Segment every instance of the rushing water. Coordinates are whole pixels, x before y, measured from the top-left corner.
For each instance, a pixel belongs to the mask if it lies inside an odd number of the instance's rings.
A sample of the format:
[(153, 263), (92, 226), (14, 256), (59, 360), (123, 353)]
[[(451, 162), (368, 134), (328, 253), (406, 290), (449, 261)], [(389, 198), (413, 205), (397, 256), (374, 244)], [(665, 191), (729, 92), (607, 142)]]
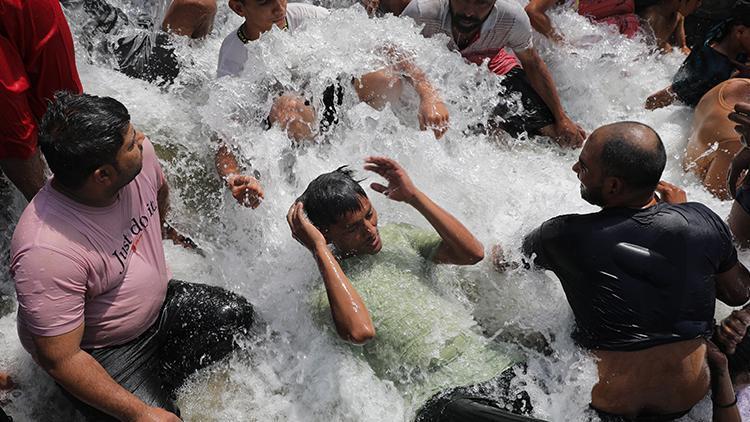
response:
[[(221, 3), (213, 32), (204, 40), (176, 40), (178, 55), (184, 66), (176, 84), (166, 89), (121, 75), (108, 62), (92, 59), (81, 46), (76, 16), (71, 16), (81, 78), (87, 93), (116, 97), (128, 107), (134, 124), (149, 136), (156, 145), (172, 189), (172, 223), (195, 240), (205, 251), (205, 257), (166, 243), (166, 254), (176, 278), (222, 286), (247, 296), (268, 323), (267, 331), (229, 360), (197, 375), (181, 392), (179, 399), (186, 420), (329, 421), (409, 421), (420, 404), (407, 401), (391, 382), (378, 379), (366, 363), (311, 318), (307, 299), (319, 278), (311, 255), (291, 238), (284, 216), (294, 199), (315, 176), (347, 163), (360, 171), (364, 157), (375, 154), (397, 158), (419, 187), (460, 219), (489, 247), (498, 242), (515, 258), (523, 235), (547, 218), (563, 213), (594, 211), (578, 195), (578, 182), (571, 168), (578, 154), (538, 139), (511, 139), (464, 134), (466, 126), (482, 121), (498, 90), (497, 77), (445, 50), (446, 38), (424, 39), (410, 20), (393, 18), (369, 20), (362, 9), (334, 0), (326, 5), (340, 8), (327, 19), (309, 24), (306, 30), (292, 34), (274, 30), (252, 45), (246, 74), (236, 79), (213, 80), (221, 42), (242, 20)], [(570, 43), (552, 50), (544, 39), (536, 43), (554, 76), (565, 108), (588, 132), (605, 123), (635, 119), (652, 125), (665, 141), (669, 159), (664, 179), (685, 187), (691, 200), (703, 202), (724, 217), (731, 203), (716, 200), (680, 168), (690, 122), (690, 109), (677, 105), (649, 113), (642, 106), (648, 94), (667, 85), (683, 56), (678, 53), (663, 56), (636, 40), (625, 39), (604, 27), (595, 27), (573, 12), (559, 11), (552, 17)], [(570, 341), (573, 317), (554, 275), (517, 270), (497, 275), (487, 260), (469, 269), (445, 267), (439, 271), (441, 293), (471, 310), (485, 332), (504, 340), (522, 333), (541, 333), (553, 346), (551, 356), (527, 349), (528, 373), (519, 379), (533, 399), (536, 417), (552, 420), (596, 420), (587, 409), (596, 374), (593, 358)], [(441, 141), (417, 129), (415, 92), (407, 92), (403, 102), (379, 112), (355, 101), (351, 87), (346, 83), (345, 111), (338, 126), (320, 144), (294, 149), (280, 129), (262, 130), (259, 124), (273, 98), (267, 88), (274, 84), (316, 95), (337, 78), (344, 81), (384, 65), (376, 50), (387, 43), (409, 52), (443, 94), (451, 113), (451, 128)], [(49, 377), (34, 365), (17, 340), (14, 313), (0, 318), (0, 368), (12, 373), (20, 387), (0, 398), (4, 408), (19, 421), (71, 420), (73, 413)], [(238, 207), (213, 171), (213, 132), (233, 142), (261, 176), (267, 199), (255, 210)], [(370, 192), (382, 223), (404, 221), (424, 226), (428, 223), (414, 210)], [(710, 404), (705, 399), (685, 420), (709, 420)], [(12, 293), (5, 259), (0, 277), (0, 290)], [(12, 226), (0, 236), (0, 252), (6, 257)], [(19, 216), (24, 201), (16, 194), (10, 216), (5, 221)], [(727, 308), (719, 306), (716, 314), (727, 314)]]

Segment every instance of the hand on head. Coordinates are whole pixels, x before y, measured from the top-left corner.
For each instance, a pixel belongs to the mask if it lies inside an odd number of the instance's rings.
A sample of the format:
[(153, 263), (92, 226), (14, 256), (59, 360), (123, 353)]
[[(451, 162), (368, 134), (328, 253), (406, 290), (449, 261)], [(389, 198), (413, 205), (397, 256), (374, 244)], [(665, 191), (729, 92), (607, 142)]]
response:
[(661, 180), (657, 185), (655, 190), (658, 195), (660, 201), (665, 202), (669, 204), (679, 204), (687, 202), (687, 198), (686, 193), (683, 189), (675, 185), (665, 181)]
[(439, 99), (437, 95), (433, 95), (421, 101), (418, 113), (418, 115), (420, 130), (432, 129), (437, 139), (441, 138), (447, 130), (449, 126), (449, 113), (445, 104)]
[(240, 205), (254, 209), (258, 207), (264, 198), (264, 192), (259, 182), (255, 177), (244, 175), (239, 175), (233, 174), (226, 177), (226, 181), (227, 185), (231, 191), (232, 195)]
[(313, 225), (305, 214), (303, 202), (295, 202), (290, 208), (287, 215), (287, 220), (291, 230), (294, 239), (311, 251), (317, 246), (327, 245), (325, 238), (318, 228)]
[(723, 320), (714, 335), (714, 341), (725, 350), (727, 354), (733, 354), (738, 344), (742, 341), (746, 334), (748, 326), (750, 326), (750, 312), (743, 309), (733, 311), (728, 317)]
[(390, 199), (396, 201), (405, 202), (409, 202), (417, 195), (418, 191), (406, 172), (396, 161), (389, 158), (371, 156), (366, 159), (364, 169), (372, 171), (385, 178), (388, 183), (387, 187), (378, 183), (373, 183), (369, 186), (377, 192), (382, 193)]

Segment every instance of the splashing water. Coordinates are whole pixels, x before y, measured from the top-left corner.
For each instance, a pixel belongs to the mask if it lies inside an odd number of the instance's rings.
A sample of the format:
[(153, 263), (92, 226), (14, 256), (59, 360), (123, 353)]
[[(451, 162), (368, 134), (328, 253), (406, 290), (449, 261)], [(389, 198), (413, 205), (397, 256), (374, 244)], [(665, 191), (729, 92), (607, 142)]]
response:
[[(410, 20), (391, 17), (372, 21), (359, 6), (341, 9), (293, 34), (273, 29), (251, 45), (245, 73), (239, 78), (214, 79), (219, 48), (224, 37), (239, 26), (242, 20), (221, 3), (213, 32), (204, 40), (175, 39), (176, 52), (183, 67), (175, 85), (165, 89), (126, 77), (112, 69), (111, 63), (90, 58), (80, 45), (75, 16), (71, 16), (81, 78), (88, 93), (115, 97), (128, 107), (134, 124), (154, 141), (172, 189), (172, 223), (207, 251), (205, 258), (171, 245), (164, 245), (175, 278), (223, 286), (247, 297), (267, 322), (267, 331), (230, 359), (196, 375), (178, 395), (185, 420), (330, 421), (409, 421), (422, 403), (410, 403), (392, 383), (377, 378), (366, 362), (312, 320), (308, 303), (311, 291), (319, 279), (313, 258), (292, 239), (284, 217), (290, 205), (312, 178), (346, 163), (359, 170), (367, 155), (387, 155), (401, 162), (421, 189), (459, 218), (489, 247), (500, 242), (510, 258), (518, 258), (522, 236), (546, 219), (559, 214), (596, 210), (578, 197), (578, 181), (570, 168), (578, 155), (541, 139), (501, 139), (463, 133), (468, 126), (485, 120), (499, 92), (499, 78), (446, 50), (447, 38), (424, 39)], [(642, 108), (647, 95), (666, 86), (684, 57), (677, 53), (662, 55), (636, 40), (627, 40), (607, 27), (595, 26), (571, 11), (557, 10), (551, 17), (569, 42), (552, 50), (546, 40), (537, 39), (537, 46), (550, 68), (568, 114), (589, 132), (603, 124), (620, 120), (637, 120), (652, 125), (664, 138), (669, 158), (664, 178), (685, 188), (690, 199), (705, 203), (720, 215), (727, 216), (731, 203), (715, 200), (692, 175), (681, 170), (691, 110), (677, 105), (651, 112)], [(472, 268), (440, 268), (441, 294), (472, 311), (486, 334), (502, 339), (525, 333), (541, 333), (552, 345), (551, 357), (526, 348), (529, 372), (518, 379), (531, 396), (537, 417), (552, 420), (596, 420), (587, 408), (597, 372), (592, 357), (569, 339), (574, 319), (555, 275), (516, 270), (501, 275), (494, 272), (488, 260)], [(388, 63), (376, 51), (385, 44), (396, 45), (409, 54), (441, 92), (451, 112), (451, 130), (438, 142), (430, 132), (418, 132), (415, 92), (407, 92), (403, 101), (378, 111), (356, 101), (349, 80)], [(52, 381), (31, 361), (18, 342), (13, 314), (0, 318), (0, 368), (12, 373), (20, 388), (0, 398), (5, 410), (19, 421), (73, 420), (73, 412)], [(346, 92), (340, 124), (319, 144), (294, 149), (280, 129), (262, 130), (260, 122), (268, 112), (278, 85), (316, 99), (338, 79)], [(257, 210), (239, 207), (214, 173), (211, 136), (215, 133), (237, 146), (245, 160), (261, 173), (266, 199)], [(367, 189), (382, 222), (407, 222), (426, 227), (428, 223), (408, 205), (392, 202)], [(684, 420), (708, 420), (711, 406), (705, 399)], [(3, 293), (13, 292), (4, 258), (0, 286)], [(3, 230), (0, 249), (6, 257), (12, 225)], [(21, 199), (14, 197), (13, 214), (4, 221), (15, 221), (22, 209)], [(459, 285), (468, 280), (474, 293), (467, 296)], [(725, 315), (729, 308), (718, 306), (717, 315)], [(334, 0), (327, 6), (349, 6)]]

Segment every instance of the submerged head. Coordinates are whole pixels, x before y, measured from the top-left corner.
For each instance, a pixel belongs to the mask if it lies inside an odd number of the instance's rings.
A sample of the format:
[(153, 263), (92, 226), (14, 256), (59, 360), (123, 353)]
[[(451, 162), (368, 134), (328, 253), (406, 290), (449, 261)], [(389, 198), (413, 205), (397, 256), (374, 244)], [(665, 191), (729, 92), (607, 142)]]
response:
[(359, 183), (352, 177), (353, 171), (344, 166), (332, 172), (320, 175), (310, 183), (299, 199), (303, 204), (307, 217), (321, 232), (329, 243), (333, 244), (341, 254), (348, 256), (352, 255), (375, 254), (383, 247), (377, 227), (378, 219), (377, 213)]
[(71, 190), (86, 188), (97, 189), (103, 192), (115, 192), (132, 181), (141, 170), (143, 134), (136, 131), (130, 122), (130, 116), (125, 106), (113, 98), (71, 93), (61, 91), (56, 93), (40, 123), (39, 132), (39, 145), (55, 178), (55, 182)]
[(480, 28), (491, 12), (495, 4), (495, 0), (450, 0), (449, 3), (452, 24), (454, 28), (463, 33), (470, 33)]
[(245, 18), (245, 35), (252, 40), (255, 39), (263, 33), (270, 30), (275, 25), (280, 28), (284, 28), (286, 25), (287, 0), (229, 0), (229, 7), (237, 14)]
[(619, 122), (600, 127), (591, 134), (583, 146), (578, 161), (572, 166), (580, 181), (581, 197), (589, 203), (603, 207), (620, 206), (629, 206), (642, 200), (653, 196), (654, 190), (660, 179), (666, 163), (666, 155), (664, 146), (658, 134), (649, 126), (636, 122)]

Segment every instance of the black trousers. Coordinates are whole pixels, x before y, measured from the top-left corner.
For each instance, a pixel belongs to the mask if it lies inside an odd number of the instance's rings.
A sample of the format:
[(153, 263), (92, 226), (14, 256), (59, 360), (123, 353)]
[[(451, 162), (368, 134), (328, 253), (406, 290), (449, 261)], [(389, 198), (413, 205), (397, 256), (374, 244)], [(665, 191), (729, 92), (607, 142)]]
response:
[[(495, 378), (485, 382), (468, 386), (457, 387), (437, 393), (425, 403), (417, 413), (415, 422), (514, 422), (531, 421), (544, 422), (527, 416), (533, 410), (528, 393), (522, 390), (516, 391), (512, 390), (510, 386), (512, 380), (515, 376), (515, 367), (511, 367)], [(499, 401), (490, 399), (487, 397), (495, 397), (499, 394), (502, 399)], [(521, 363), (521, 368), (525, 367)]]
[[(539, 135), (542, 128), (555, 123), (555, 119), (551, 111), (539, 94), (532, 87), (527, 78), (525, 71), (521, 67), (516, 67), (506, 74), (501, 84), (507, 90), (500, 94), (500, 101), (493, 110), (493, 115), (498, 118), (493, 123), (514, 137), (525, 131), (530, 135)], [(519, 103), (512, 98), (514, 94), (518, 95), (523, 109), (519, 111)]]
[(14, 419), (10, 418), (0, 407), (0, 422), (12, 422), (13, 420)]
[[(167, 295), (158, 320), (143, 334), (136, 339), (126, 344), (87, 351), (96, 359), (115, 381), (149, 405), (162, 408), (179, 415), (179, 410), (174, 402), (174, 393), (192, 373), (222, 359), (236, 348), (235, 336), (247, 334), (253, 324), (255, 317), (252, 305), (243, 297), (219, 287), (172, 280), (169, 284)], [(91, 421), (113, 421), (117, 420), (67, 394), (76, 409)]]

